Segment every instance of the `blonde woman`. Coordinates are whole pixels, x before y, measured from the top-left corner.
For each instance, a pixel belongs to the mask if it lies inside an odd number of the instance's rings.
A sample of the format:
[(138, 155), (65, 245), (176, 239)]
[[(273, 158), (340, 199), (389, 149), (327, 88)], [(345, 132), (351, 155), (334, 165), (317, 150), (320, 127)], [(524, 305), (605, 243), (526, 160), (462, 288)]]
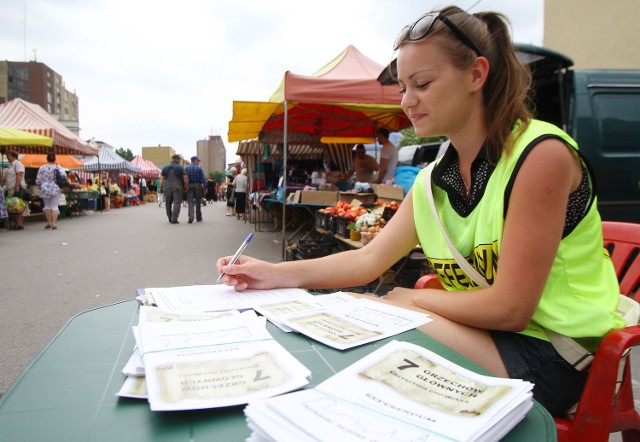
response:
[[(363, 284), (375, 278), (408, 253), (419, 242), (446, 290), (394, 288), (388, 295), (388, 302), (427, 311), (434, 320), (420, 329), (498, 376), (524, 379), (535, 384), (534, 397), (554, 415), (562, 415), (578, 401), (589, 370), (578, 371), (555, 350), (547, 334), (547, 329), (576, 340), (593, 352), (605, 334), (625, 324), (616, 314), (619, 289), (613, 266), (603, 249), (602, 222), (598, 213), (592, 176), (574, 141), (558, 127), (531, 118), (527, 103), (531, 74), (516, 58), (506, 17), (492, 11), (470, 14), (454, 6), (422, 15), (402, 30), (396, 41), (398, 77), (403, 96), (402, 106), (419, 136), (446, 134), (452, 144), (437, 162), (430, 180), (423, 169), (394, 217), (376, 238), (363, 248), (313, 260), (268, 263), (243, 255), (231, 266), (229, 256), (217, 260), (217, 273), (225, 273), (224, 282), (237, 290), (282, 287), (340, 288)], [(435, 219), (439, 217), (456, 248), (490, 284), (488, 288), (479, 288), (454, 260)], [(437, 213), (433, 212), (427, 199), (427, 188), (433, 191)]]

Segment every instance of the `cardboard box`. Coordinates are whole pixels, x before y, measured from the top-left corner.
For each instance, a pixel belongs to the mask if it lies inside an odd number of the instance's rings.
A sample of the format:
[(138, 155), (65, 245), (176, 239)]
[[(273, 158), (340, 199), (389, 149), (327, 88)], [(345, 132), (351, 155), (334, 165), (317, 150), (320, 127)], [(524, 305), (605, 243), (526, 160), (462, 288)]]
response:
[(287, 202), (290, 203), (299, 203), (301, 198), (301, 195), (302, 191), (298, 190), (295, 191), (290, 193), (289, 193), (287, 197)]
[(392, 186), (381, 184), (375, 184), (374, 182), (371, 186), (378, 198), (385, 201), (391, 200), (398, 201), (402, 201), (404, 198), (404, 188), (400, 187)]
[(311, 204), (324, 205), (328, 206), (335, 205), (338, 199), (338, 192), (332, 191), (300, 191), (300, 203), (305, 204)]
[(359, 200), (361, 204), (374, 204), (377, 198), (375, 193), (368, 193), (346, 192), (339, 192), (339, 200), (349, 203), (351, 203), (355, 200)]

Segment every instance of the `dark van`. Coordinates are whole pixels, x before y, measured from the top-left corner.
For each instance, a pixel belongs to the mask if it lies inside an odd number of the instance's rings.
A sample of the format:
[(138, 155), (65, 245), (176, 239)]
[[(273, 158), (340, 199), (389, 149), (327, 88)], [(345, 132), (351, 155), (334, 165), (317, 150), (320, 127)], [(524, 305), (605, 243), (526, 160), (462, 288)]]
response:
[(599, 209), (603, 219), (633, 222), (640, 222), (640, 70), (571, 70), (572, 60), (561, 54), (548, 49), (530, 45), (517, 44), (516, 48), (519, 58), (530, 66), (533, 76), (534, 101), (536, 118), (553, 123), (562, 128), (576, 140), (582, 153), (587, 157), (595, 172)]

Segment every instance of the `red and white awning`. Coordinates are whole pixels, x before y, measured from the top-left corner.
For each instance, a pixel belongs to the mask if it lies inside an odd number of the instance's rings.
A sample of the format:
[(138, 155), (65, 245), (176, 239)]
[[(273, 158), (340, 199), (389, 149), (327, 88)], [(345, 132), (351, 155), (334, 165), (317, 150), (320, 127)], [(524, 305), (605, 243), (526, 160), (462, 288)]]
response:
[(131, 163), (138, 167), (142, 169), (141, 175), (147, 178), (156, 178), (160, 176), (161, 170), (153, 163), (151, 161), (145, 160), (139, 155), (134, 157), (131, 161)]
[(8, 102), (0, 105), (0, 127), (13, 128), (45, 136), (53, 139), (53, 146), (56, 153), (66, 154), (97, 155), (98, 151), (76, 135), (54, 118), (41, 107), (35, 104), (26, 101), (19, 98), (16, 98)]

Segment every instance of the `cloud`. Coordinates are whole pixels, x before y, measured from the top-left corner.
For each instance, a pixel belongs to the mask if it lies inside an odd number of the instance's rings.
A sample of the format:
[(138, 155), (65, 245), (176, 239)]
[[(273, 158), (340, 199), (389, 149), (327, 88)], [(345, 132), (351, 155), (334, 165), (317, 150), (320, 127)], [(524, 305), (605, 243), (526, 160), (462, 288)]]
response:
[[(309, 76), (351, 44), (380, 64), (386, 64), (392, 57), (391, 45), (401, 27), (426, 11), (442, 5), (433, 1), (401, 0), (390, 2), (379, 0), (326, 0), (319, 2), (276, 0), (235, 0), (231, 2), (155, 0), (12, 0), (0, 16), (2, 59), (20, 61), (26, 59), (38, 59), (63, 76), (66, 88), (77, 93), (79, 98), (81, 137), (92, 138), (139, 153), (142, 146), (169, 145), (187, 158), (196, 152), (196, 141), (217, 133), (225, 139), (234, 100), (265, 101), (277, 89), (285, 70)], [(511, 1), (507, 0), (455, 1), (460, 7), (474, 11), (491, 9), (504, 12), (512, 21), (516, 41), (538, 44), (542, 42), (542, 0)], [(229, 162), (235, 147), (227, 144)], [(26, 4), (26, 29), (22, 22)]]

